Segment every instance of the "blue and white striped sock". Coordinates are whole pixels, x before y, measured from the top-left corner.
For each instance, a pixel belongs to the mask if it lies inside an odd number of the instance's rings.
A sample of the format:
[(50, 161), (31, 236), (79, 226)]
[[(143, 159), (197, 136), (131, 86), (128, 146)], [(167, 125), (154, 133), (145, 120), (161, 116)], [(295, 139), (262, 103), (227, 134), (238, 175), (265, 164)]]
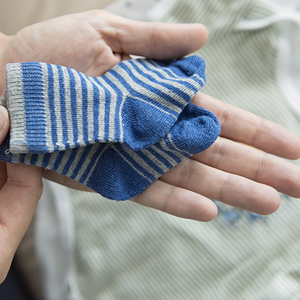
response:
[(155, 180), (170, 169), (188, 157), (205, 150), (215, 141), (220, 132), (220, 125), (216, 117), (211, 113), (191, 103), (189, 103), (184, 109), (167, 135), (157, 143), (145, 149), (135, 151), (123, 144), (117, 143), (98, 143), (89, 145), (85, 147), (75, 148), (52, 153), (40, 154), (21, 154), (5, 153), (9, 146), (9, 141), (8, 137), (0, 147), (0, 160), (15, 163), (22, 163), (30, 165), (36, 165), (56, 172), (65, 175), (82, 183), (107, 198), (117, 200), (124, 200), (132, 198), (143, 191)]
[(109, 71), (103, 77), (89, 77), (75, 70), (60, 66), (36, 62), (10, 64), (6, 65), (6, 89), (1, 100), (7, 105), (11, 119), (10, 144), (10, 151), (15, 154), (26, 153), (48, 153), (86, 146), (95, 143), (119, 142), (134, 150), (142, 150), (156, 143), (166, 135), (175, 123), (183, 109), (195, 94), (205, 84), (205, 63), (203, 59), (197, 56), (191, 56), (177, 61), (157, 61), (145, 59), (135, 59), (122, 62)]

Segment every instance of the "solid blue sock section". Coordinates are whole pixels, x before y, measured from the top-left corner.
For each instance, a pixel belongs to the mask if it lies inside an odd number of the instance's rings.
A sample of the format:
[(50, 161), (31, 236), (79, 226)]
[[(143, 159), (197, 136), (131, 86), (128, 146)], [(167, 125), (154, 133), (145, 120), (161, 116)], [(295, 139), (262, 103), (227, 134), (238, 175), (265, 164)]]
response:
[(216, 117), (211, 113), (191, 103), (189, 103), (184, 109), (173, 126), (164, 138), (158, 142), (145, 149), (135, 151), (124, 144), (116, 143), (99, 143), (79, 148), (70, 149), (58, 152), (42, 154), (5, 154), (9, 144), (8, 138), (0, 147), (0, 159), (8, 162), (21, 163), (40, 166), (45, 168), (67, 176), (76, 180), (91, 188), (105, 197), (110, 199), (121, 200), (129, 199), (144, 191), (152, 182), (176, 165), (188, 157), (205, 150), (215, 141), (220, 132), (220, 125)]
[(72, 69), (60, 66), (35, 62), (8, 64), (6, 68), (6, 88), (1, 100), (8, 108), (11, 120), (10, 145), (10, 151), (15, 154), (26, 153), (47, 153), (82, 147), (99, 142), (104, 143), (111, 142), (124, 144), (134, 150), (144, 149), (156, 143), (166, 135), (175, 123), (184, 108), (195, 94), (205, 84), (205, 63), (203, 59), (197, 56), (191, 56), (183, 59), (172, 61), (157, 61), (145, 59), (135, 59), (121, 62), (101, 77), (89, 77)]

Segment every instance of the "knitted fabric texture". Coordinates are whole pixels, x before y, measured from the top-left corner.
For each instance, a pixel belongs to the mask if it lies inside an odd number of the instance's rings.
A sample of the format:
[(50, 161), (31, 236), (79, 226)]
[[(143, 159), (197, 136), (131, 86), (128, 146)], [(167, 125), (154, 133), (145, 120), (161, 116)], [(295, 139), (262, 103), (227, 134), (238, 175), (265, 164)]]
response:
[[(109, 199), (124, 200), (132, 198), (143, 191), (155, 180), (174, 166), (190, 156), (205, 150), (215, 141), (220, 132), (220, 126), (217, 119), (212, 113), (189, 102), (192, 96), (202, 85), (196, 81), (202, 82), (203, 77), (195, 76), (195, 69), (199, 71), (198, 65), (188, 67), (195, 78), (192, 84), (190, 79), (186, 80), (187, 67), (181, 67), (188, 62), (196, 61), (194, 57), (173, 62), (155, 62), (146, 60), (130, 61), (126, 65), (154, 64), (156, 73), (168, 75), (173, 80), (162, 78), (164, 93), (157, 89), (154, 94), (153, 82), (149, 85), (149, 79), (145, 77), (134, 90), (135, 94), (146, 95), (149, 102), (145, 102), (146, 96), (139, 101), (132, 97), (122, 105), (124, 109), (126, 102), (133, 101), (138, 106), (137, 115), (128, 114), (124, 117), (126, 124), (123, 128), (124, 140), (119, 139), (120, 135), (115, 134), (116, 139), (108, 142), (104, 139), (100, 139), (98, 133), (105, 132), (105, 122), (100, 127), (98, 115), (104, 110), (103, 120), (110, 124), (112, 101), (117, 102), (118, 97), (99, 97), (100, 93), (100, 79), (88, 77), (76, 71), (63, 67), (34, 62), (8, 65), (6, 72), (7, 84), (1, 103), (7, 105), (11, 120), (11, 132), (0, 148), (0, 159), (7, 162), (20, 163), (39, 166), (67, 176), (89, 187)], [(137, 138), (132, 148), (125, 141), (126, 126), (133, 128), (136, 122), (146, 128), (151, 121), (150, 130), (158, 141), (150, 145), (148, 140), (144, 149), (138, 150), (134, 147), (139, 142)], [(110, 94), (120, 92), (127, 83), (121, 83), (121, 75), (117, 83), (110, 81)], [(63, 85), (53, 72), (49, 72), (50, 68), (59, 70), (65, 75)], [(115, 124), (120, 124), (120, 112), (113, 111)], [(92, 99), (91, 110), (83, 104), (83, 99)], [(58, 145), (65, 150), (55, 151), (59, 135), (62, 142)], [(71, 73), (82, 79), (74, 83)], [(122, 95), (118, 98), (120, 102), (130, 97)], [(185, 105), (182, 100), (174, 100), (179, 93), (178, 99), (186, 99)], [(117, 67), (124, 69), (124, 62)], [(57, 116), (60, 116), (60, 127), (58, 125)], [(162, 73), (157, 71), (162, 69), (159, 65), (164, 65)], [(111, 129), (107, 124), (108, 137)], [(165, 121), (167, 130), (161, 126)], [(80, 136), (82, 143), (76, 143)], [(47, 69), (47, 81), (44, 77)], [(150, 91), (146, 94), (146, 85)], [(47, 97), (48, 106), (44, 105)], [(72, 110), (73, 100), (76, 104)], [(146, 138), (141, 137), (142, 144)], [(198, 63), (204, 61), (197, 58)], [(172, 125), (169, 123), (176, 117)], [(71, 133), (67, 126), (71, 125)], [(121, 128), (114, 124), (113, 128)], [(28, 153), (30, 149), (36, 153)], [(111, 71), (116, 72), (117, 66)], [(116, 102), (112, 107), (117, 108)], [(97, 134), (93, 133), (97, 127)], [(145, 103), (145, 112), (142, 107)], [(158, 123), (157, 129), (153, 127)], [(156, 107), (152, 104), (156, 101)], [(71, 147), (71, 141), (75, 141)], [(55, 152), (50, 152), (50, 148)], [(99, 83), (96, 87), (95, 82)]]
[(196, 93), (205, 84), (205, 61), (198, 56), (192, 56), (178, 61), (157, 61), (141, 59), (124, 61), (117, 65), (101, 77), (89, 77), (70, 68), (43, 63), (33, 62), (18, 64), (8, 64), (6, 68), (7, 72), (6, 84), (7, 88), (3, 99), (7, 104), (11, 117), (11, 132), (10, 151), (15, 154), (24, 153), (42, 153), (58, 151), (80, 147), (99, 142), (116, 142), (123, 143), (134, 150), (141, 150), (156, 143), (166, 135), (175, 123), (182, 110)]

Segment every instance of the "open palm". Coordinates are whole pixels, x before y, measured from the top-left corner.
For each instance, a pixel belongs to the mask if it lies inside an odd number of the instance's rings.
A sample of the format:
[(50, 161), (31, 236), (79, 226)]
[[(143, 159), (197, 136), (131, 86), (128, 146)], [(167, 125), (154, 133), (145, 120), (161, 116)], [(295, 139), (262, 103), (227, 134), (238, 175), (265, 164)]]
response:
[[(276, 124), (259, 118), (254, 115), (223, 103), (206, 95), (198, 93), (192, 101), (216, 114), (220, 121), (222, 128), (221, 136), (209, 149), (184, 161), (169, 171), (147, 188), (145, 192), (132, 199), (136, 202), (178, 216), (203, 221), (213, 220), (217, 213), (216, 205), (209, 199), (213, 199), (261, 214), (268, 214), (275, 211), (280, 203), (279, 191), (296, 197), (300, 197), (300, 187), (297, 183), (300, 173), (300, 169), (277, 156), (293, 159), (300, 157), (300, 138)], [(4, 64), (10, 62), (40, 61), (67, 66), (91, 76), (100, 76), (123, 59), (128, 59), (130, 54), (139, 55), (157, 59), (168, 59), (181, 57), (197, 50), (205, 44), (208, 35), (205, 27), (199, 24), (172, 24), (146, 23), (130, 21), (102, 11), (90, 11), (88, 12), (61, 17), (27, 27), (14, 36), (2, 38), (3, 46), (0, 50), (0, 95), (4, 87)], [(32, 166), (8, 164), (1, 162), (0, 173), (0, 280), (4, 279), (15, 251), (29, 223), (42, 191), (41, 176), (73, 188), (90, 191), (88, 188), (64, 176)], [(8, 130), (8, 123), (0, 134), (0, 142), (2, 142)], [(275, 155), (268, 154), (247, 145), (250, 145)]]

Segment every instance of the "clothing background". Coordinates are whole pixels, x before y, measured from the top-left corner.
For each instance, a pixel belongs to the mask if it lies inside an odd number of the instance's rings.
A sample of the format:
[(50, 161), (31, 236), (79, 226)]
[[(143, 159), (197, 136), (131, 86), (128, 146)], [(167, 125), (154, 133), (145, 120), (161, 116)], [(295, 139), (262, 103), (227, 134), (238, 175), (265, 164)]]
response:
[[(46, 182), (45, 192), (37, 210), (36, 223), (36, 246), (42, 268), (47, 299), (235, 299), (300, 299), (300, 266), (299, 229), (300, 201), (281, 194), (282, 204), (279, 210), (271, 216), (264, 217), (218, 203), (219, 213), (216, 219), (208, 224), (178, 218), (128, 202), (118, 203), (104, 199), (100, 196), (71, 190)], [(107, 8), (124, 16), (151, 21), (159, 19), (168, 22), (200, 22), (206, 25), (209, 31), (209, 42), (198, 52), (207, 62), (207, 83), (203, 91), (227, 103), (235, 105), (280, 124), (300, 135), (299, 116), (297, 109), (297, 54), (298, 40), (293, 38), (299, 30), (298, 1), (289, 1), (288, 12), (283, 16), (279, 1), (229, 0), (192, 0), (162, 1), (145, 1), (144, 9), (135, 1), (118, 1)], [(83, 9), (100, 8), (102, 1), (74, 1), (72, 8), (69, 1), (32, 1), (33, 7), (40, 7), (40, 14), (37, 9), (32, 17), (23, 20), (21, 26), (62, 13)], [(14, 34), (15, 24), (5, 32)], [(79, 3), (86, 6), (79, 8)], [(46, 9), (50, 4), (52, 9)]]

